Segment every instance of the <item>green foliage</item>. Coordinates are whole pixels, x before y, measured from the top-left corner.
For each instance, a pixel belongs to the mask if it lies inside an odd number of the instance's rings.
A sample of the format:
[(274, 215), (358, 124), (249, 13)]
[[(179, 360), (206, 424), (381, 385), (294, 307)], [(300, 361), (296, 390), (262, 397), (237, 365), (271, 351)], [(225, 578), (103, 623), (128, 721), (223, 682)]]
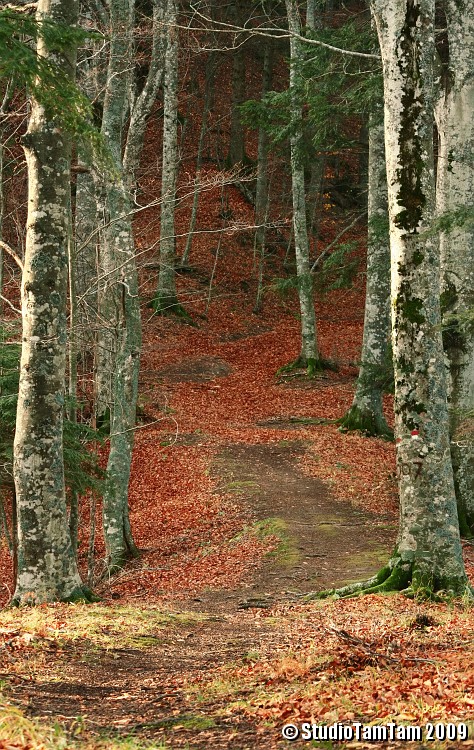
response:
[(27, 13), (10, 9), (0, 10), (0, 78), (13, 80), (16, 85), (26, 86), (39, 103), (44, 106), (46, 114), (75, 136), (85, 138), (94, 145), (98, 153), (103, 153), (103, 147), (99, 131), (92, 125), (92, 108), (90, 102), (58, 65), (36, 53), (36, 45), (39, 39), (43, 40), (46, 47), (53, 53), (60, 55), (75, 47), (88, 36), (83, 30), (59, 24), (46, 20), (38, 21)]
[[(0, 489), (13, 486), (12, 464), (13, 460), (13, 443), (18, 395), (20, 348), (19, 344), (6, 341), (6, 331), (0, 328)], [(64, 423), (64, 454), (65, 476), (67, 491), (69, 497), (74, 493), (81, 495), (90, 489), (101, 493), (103, 486), (104, 472), (99, 465), (97, 456), (88, 450), (87, 445), (102, 439), (100, 435), (86, 424), (77, 423), (65, 418)], [(72, 403), (66, 404), (66, 412), (70, 409)]]
[[(303, 43), (302, 61), (298, 64), (295, 87), (291, 95), (288, 90), (281, 92), (269, 92), (261, 101), (249, 100), (240, 107), (242, 120), (250, 127), (263, 128), (270, 136), (274, 146), (287, 140), (292, 132), (294, 121), (294, 97), (298, 97), (300, 107), (304, 108), (305, 119), (314, 149), (326, 152), (354, 145), (353, 140), (346, 132), (348, 116), (366, 116), (381, 108), (380, 104), (383, 100), (383, 89), (380, 63), (376, 60), (363, 59), (339, 54), (326, 48)], [(375, 36), (368, 23), (363, 25), (350, 22), (338, 29), (319, 29), (315, 33), (308, 32), (308, 36), (343, 49), (364, 52), (376, 46)]]
[(357, 242), (348, 242), (337, 245), (329, 256), (323, 260), (315, 275), (315, 282), (317, 290), (321, 293), (326, 293), (332, 290), (351, 287), (359, 267), (359, 258), (351, 256), (357, 246)]

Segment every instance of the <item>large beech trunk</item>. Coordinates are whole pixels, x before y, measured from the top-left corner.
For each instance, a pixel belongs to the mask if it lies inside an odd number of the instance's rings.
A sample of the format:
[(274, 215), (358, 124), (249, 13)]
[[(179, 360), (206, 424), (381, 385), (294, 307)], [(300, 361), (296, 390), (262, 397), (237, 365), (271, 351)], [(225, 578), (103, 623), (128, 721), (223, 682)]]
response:
[(392, 331), (395, 383), (395, 429), (400, 500), (400, 525), (396, 550), (381, 578), (381, 588), (404, 588), (410, 585), (413, 590), (444, 590), (458, 594), (468, 590), (461, 548), (449, 444), (445, 370), (440, 325), (440, 288), (439, 245), (436, 237), (426, 235), (434, 214), (433, 117), (434, 0), (372, 0), (372, 11), (376, 22), (383, 62), (385, 103), (385, 136), (390, 222), (392, 285)]
[[(474, 307), (474, 227), (472, 223), (453, 227), (440, 235), (442, 278), (442, 306), (445, 350), (449, 360), (450, 371), (449, 398), (450, 406), (451, 450), (461, 529), (462, 533), (469, 535), (474, 531), (474, 431), (472, 415), (474, 407), (474, 326), (472, 320), (472, 311)], [(450, 0), (446, 4), (447, 30), (449, 45), (449, 62), (444, 83), (443, 94), (436, 111), (440, 114), (437, 122), (440, 141), (438, 168), (437, 205), (440, 214), (474, 206), (474, 6), (473, 2), (461, 3)]]
[[(56, 123), (49, 121), (42, 106), (32, 99), (28, 130), (23, 140), (28, 169), (28, 211), (26, 249), (22, 287), (22, 347), (16, 433), (14, 444), (14, 476), (17, 502), (18, 555), (16, 587), (13, 599), (14, 603), (37, 603), (61, 600), (88, 599), (91, 593), (83, 587), (78, 571), (68, 528), (63, 463), (63, 424), (66, 348), (67, 339), (66, 312), (68, 273), (67, 247), (69, 218), (70, 140)], [(77, 22), (78, 4), (76, 0), (38, 0), (37, 20), (49, 20), (71, 26)], [(40, 38), (37, 48), (38, 55), (49, 59), (60, 66), (66, 75), (72, 76), (75, 66), (75, 50), (66, 53), (48, 49)]]
[(377, 28), (383, 63), (385, 106), (385, 142), (390, 222), (392, 334), (395, 386), (395, 430), (400, 502), (400, 521), (396, 547), (386, 567), (370, 580), (321, 594), (335, 593), (340, 596), (398, 590), (430, 596), (438, 592), (451, 596), (473, 597), (463, 563), (450, 450), (445, 364), (441, 333), (439, 241), (429, 230), (434, 214), (433, 130), (434, 0), (372, 0), (371, 7)]

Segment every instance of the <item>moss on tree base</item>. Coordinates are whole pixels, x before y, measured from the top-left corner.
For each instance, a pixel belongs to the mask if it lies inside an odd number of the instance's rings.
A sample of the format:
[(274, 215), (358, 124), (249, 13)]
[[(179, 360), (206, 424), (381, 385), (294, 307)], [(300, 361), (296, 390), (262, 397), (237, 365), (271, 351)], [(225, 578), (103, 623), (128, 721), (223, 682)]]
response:
[(372, 578), (336, 589), (332, 589), (308, 594), (303, 598), (307, 601), (332, 597), (337, 598), (349, 598), (369, 594), (399, 592), (410, 598), (418, 598), (442, 601), (457, 599), (464, 599), (474, 603), (474, 592), (466, 577), (433, 576), (427, 567), (426, 562), (408, 561), (403, 559), (396, 553), (383, 568)]
[(335, 366), (331, 361), (321, 358), (306, 358), (301, 354), (297, 359), (279, 368), (277, 372), (277, 376), (283, 375), (287, 375), (296, 371), (306, 369), (306, 377), (311, 378), (316, 376), (326, 370), (336, 370)]
[(76, 587), (68, 596), (56, 596), (52, 595), (47, 597), (43, 597), (38, 595), (33, 591), (26, 592), (15, 594), (9, 605), (13, 607), (28, 606), (37, 606), (41, 604), (48, 603), (62, 602), (67, 603), (93, 603), (100, 602), (101, 598), (94, 594), (86, 585)]
[(372, 411), (362, 409), (355, 404), (353, 404), (346, 414), (338, 421), (339, 429), (342, 433), (357, 431), (366, 436), (377, 437), (381, 437), (388, 440), (393, 440), (394, 436), (392, 431), (387, 424), (384, 417)]
[(177, 318), (190, 325), (196, 325), (190, 315), (180, 303), (176, 297), (163, 296), (157, 295), (150, 302), (148, 306), (153, 309), (156, 314), (164, 316), (172, 316)]

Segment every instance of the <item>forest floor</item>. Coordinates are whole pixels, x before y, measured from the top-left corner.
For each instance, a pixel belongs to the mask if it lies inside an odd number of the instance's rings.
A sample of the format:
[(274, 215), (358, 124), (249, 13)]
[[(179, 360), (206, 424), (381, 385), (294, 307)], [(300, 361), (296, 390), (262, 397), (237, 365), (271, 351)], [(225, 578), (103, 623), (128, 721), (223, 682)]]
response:
[[(140, 389), (140, 423), (136, 432), (130, 491), (131, 523), (141, 555), (114, 578), (104, 579), (104, 547), (99, 532), (96, 541), (96, 590), (103, 600), (100, 604), (43, 606), (32, 610), (0, 611), (0, 750), (135, 750), (147, 748), (230, 749), (332, 747), (334, 742), (286, 741), (280, 733), (285, 723), (395, 725), (443, 725), (469, 725), (470, 738), (440, 743), (425, 738), (410, 747), (474, 747), (474, 615), (460, 603), (447, 605), (407, 600), (400, 596), (369, 596), (354, 600), (305, 601), (302, 595), (371, 576), (387, 560), (397, 532), (397, 499), (393, 443), (339, 432), (336, 422), (351, 405), (363, 332), (363, 270), (352, 289), (334, 291), (316, 302), (321, 352), (338, 366), (310, 380), (297, 373), (277, 377), (277, 371), (299, 354), (299, 324), (295, 294), (285, 301), (275, 293), (271, 278), (286, 273), (281, 243), (267, 250), (263, 311), (254, 314), (256, 265), (251, 240), (252, 211), (237, 190), (229, 187), (228, 202), (233, 218), (228, 227), (219, 218), (223, 191), (209, 190), (197, 221), (210, 232), (195, 235), (190, 269), (180, 275), (180, 296), (196, 325), (152, 315), (147, 305), (155, 286), (156, 209), (140, 213), (137, 244), (141, 259), (149, 262), (142, 275), (144, 337)], [(7, 603), (12, 589), (11, 562), (2, 550), (3, 605)], [(337, 747), (406, 747), (406, 741), (375, 742), (356, 738)], [(80, 564), (86, 572), (89, 504), (84, 501)], [(332, 242), (341, 222), (329, 213), (320, 229), (326, 243)], [(474, 547), (465, 543), (466, 567), (474, 583)], [(156, 183), (145, 184), (144, 202), (156, 195)], [(391, 396), (386, 396), (386, 414), (391, 419)], [(351, 238), (363, 249), (360, 233)]]
[[(4, 750), (188, 748), (264, 749), (317, 746), (327, 748), (474, 747), (474, 616), (460, 604), (445, 605), (407, 600), (398, 595), (334, 601), (304, 601), (301, 595), (370, 576), (384, 563), (393, 545), (397, 527), (393, 445), (382, 440), (341, 434), (333, 422), (350, 406), (361, 334), (361, 291), (338, 292), (318, 304), (322, 351), (338, 360), (339, 370), (311, 379), (275, 376), (276, 370), (298, 352), (298, 322), (287, 305), (274, 300), (260, 317), (252, 314), (250, 301), (235, 281), (217, 284), (221, 304), (194, 327), (155, 317), (147, 321), (141, 385), (141, 424), (137, 434), (130, 495), (132, 526), (142, 555), (118, 576), (96, 586), (104, 601), (96, 605), (60, 605), (0, 613), (1, 675), (4, 698), (0, 710), (0, 748)], [(287, 723), (388, 725), (424, 727), (424, 741), (370, 742), (363, 738), (341, 743), (284, 740), (280, 730)], [(427, 743), (430, 721), (435, 725), (468, 725), (470, 739)], [(473, 581), (473, 548), (466, 544), (466, 565)], [(194, 279), (194, 300), (203, 281)], [(98, 570), (102, 547), (97, 539)]]

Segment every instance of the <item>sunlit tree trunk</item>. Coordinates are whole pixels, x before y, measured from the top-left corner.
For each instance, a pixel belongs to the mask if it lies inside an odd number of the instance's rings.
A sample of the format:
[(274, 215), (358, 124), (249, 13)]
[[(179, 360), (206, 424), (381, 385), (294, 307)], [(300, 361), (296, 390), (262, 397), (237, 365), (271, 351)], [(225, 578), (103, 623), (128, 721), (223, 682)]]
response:
[[(474, 228), (472, 223), (454, 227), (440, 235), (442, 275), (442, 308), (444, 328), (443, 337), (450, 370), (450, 389), (451, 450), (461, 530), (463, 534), (470, 534), (474, 529), (474, 430), (473, 421), (474, 399), (474, 326), (472, 316), (474, 305)], [(447, 30), (449, 46), (449, 58), (440, 105), (437, 110), (440, 114), (437, 125), (440, 139), (437, 199), (439, 214), (474, 207), (474, 4), (471, 0), (463, 4), (449, 0), (446, 4)]]
[[(14, 444), (14, 473), (18, 519), (18, 562), (16, 587), (13, 599), (17, 603), (69, 600), (91, 597), (79, 576), (69, 534), (66, 505), (63, 456), (63, 424), (67, 331), (66, 326), (68, 217), (71, 143), (56, 123), (49, 121), (43, 108), (33, 98), (28, 130), (23, 140), (28, 169), (28, 210), (26, 252), (22, 285), (22, 349), (16, 432)], [(38, 20), (49, 20), (71, 26), (77, 22), (78, 4), (75, 0), (39, 0), (37, 10)], [(47, 48), (40, 38), (37, 49), (38, 55), (60, 65), (65, 75), (72, 76), (75, 68), (75, 49), (64, 52)]]
[(390, 247), (388, 229), (387, 185), (385, 163), (384, 130), (382, 122), (372, 122), (369, 133), (368, 227), (366, 288), (364, 327), (360, 369), (354, 398), (351, 408), (341, 421), (341, 430), (359, 430), (369, 435), (390, 435), (390, 431), (384, 417), (382, 397), (382, 379), (389, 367), (387, 360), (388, 339), (390, 328)]
[[(290, 65), (290, 91), (292, 95), (292, 106), (293, 128), (290, 140), (292, 181), (293, 221), (297, 275), (299, 301), (300, 303), (302, 343), (301, 354), (296, 364), (306, 367), (308, 375), (312, 375), (320, 366), (320, 357), (318, 349), (312, 279), (310, 271), (309, 248), (306, 219), (306, 203), (303, 158), (303, 129), (302, 110), (296, 94), (296, 80), (298, 67), (302, 58), (300, 41), (293, 35), (290, 39), (291, 60)], [(290, 32), (300, 34), (301, 26), (298, 8), (295, 0), (286, 0), (286, 5)]]
[(375, 580), (375, 589), (398, 589), (411, 586), (412, 590), (436, 591), (441, 590), (461, 594), (469, 590), (463, 563), (449, 446), (445, 369), (440, 326), (440, 292), (439, 246), (436, 236), (425, 236), (434, 215), (433, 125), (434, 0), (372, 0), (372, 11), (376, 22), (383, 62), (385, 103), (385, 136), (389, 203), (392, 281), (391, 299), (395, 389), (395, 429), (400, 500), (400, 525), (396, 549), (388, 565)]

